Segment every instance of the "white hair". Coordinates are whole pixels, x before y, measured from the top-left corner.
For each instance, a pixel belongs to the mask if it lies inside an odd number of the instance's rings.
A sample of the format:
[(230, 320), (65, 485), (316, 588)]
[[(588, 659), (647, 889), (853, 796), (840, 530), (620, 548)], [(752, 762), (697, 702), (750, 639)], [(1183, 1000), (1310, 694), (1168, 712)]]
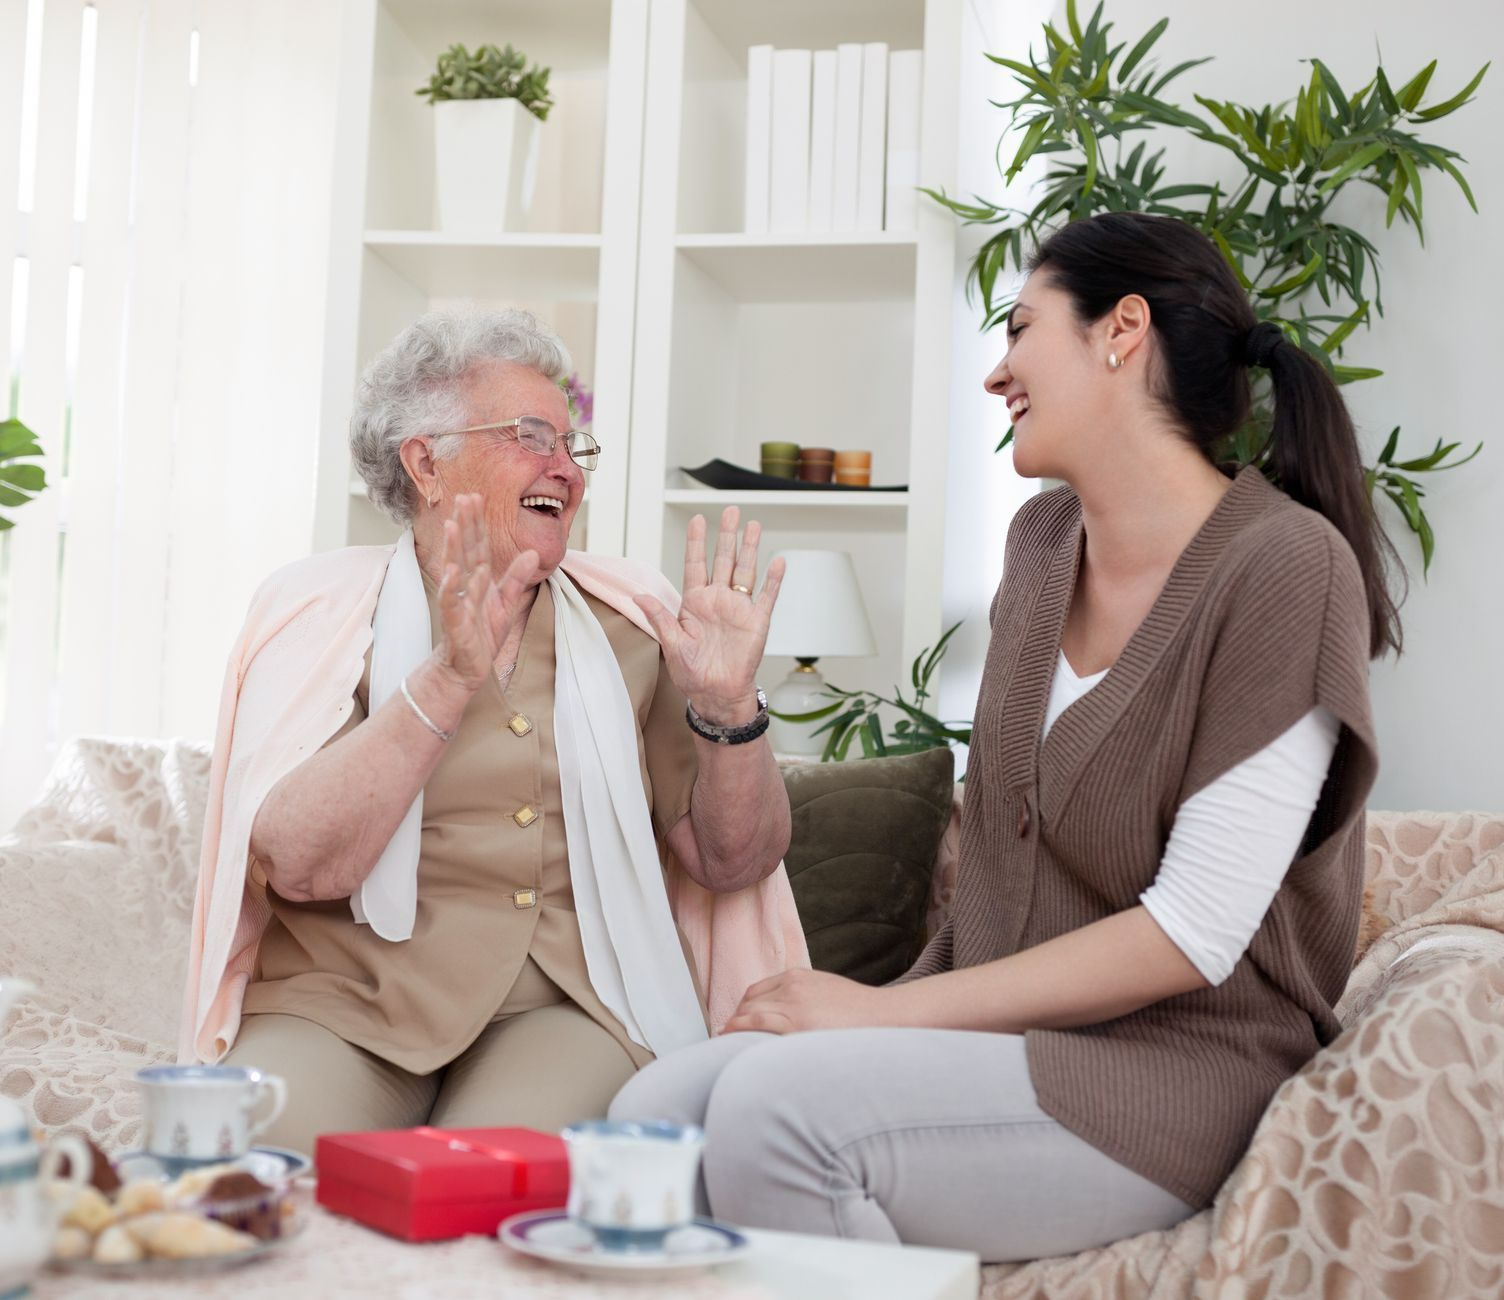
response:
[[(430, 311), (405, 329), (367, 365), (360, 378), (350, 429), (350, 453), (372, 503), (401, 525), (409, 523), (417, 511), (418, 493), (398, 455), (405, 440), (416, 435), (439, 435), (466, 427), (471, 421), (461, 389), (471, 370), (487, 362), (508, 362), (527, 367), (558, 383), (572, 368), (569, 353), (561, 341), (529, 312), (471, 307)], [(438, 459), (459, 451), (459, 439), (440, 439), (433, 448)]]

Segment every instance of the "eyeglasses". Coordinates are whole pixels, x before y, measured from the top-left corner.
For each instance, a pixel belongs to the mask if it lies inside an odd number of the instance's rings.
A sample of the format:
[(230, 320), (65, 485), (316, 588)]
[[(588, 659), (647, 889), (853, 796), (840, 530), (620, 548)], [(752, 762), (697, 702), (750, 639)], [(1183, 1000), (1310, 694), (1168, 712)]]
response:
[(562, 439), (568, 453), (583, 469), (590, 471), (596, 468), (600, 452), (600, 444), (591, 434), (581, 431), (568, 431), (560, 435), (548, 421), (535, 417), (525, 416), (510, 420), (452, 431), (453, 435), (483, 432), (496, 432), (505, 437), (512, 437), (524, 448), (542, 457), (551, 457)]

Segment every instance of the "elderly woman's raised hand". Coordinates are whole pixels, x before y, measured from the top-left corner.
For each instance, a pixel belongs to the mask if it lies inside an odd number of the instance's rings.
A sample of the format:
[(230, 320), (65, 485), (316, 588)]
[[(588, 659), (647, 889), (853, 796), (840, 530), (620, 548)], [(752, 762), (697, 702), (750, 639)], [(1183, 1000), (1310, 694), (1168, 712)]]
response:
[(454, 517), (444, 523), (442, 578), (438, 598), (444, 636), (435, 652), (440, 662), (466, 689), (473, 692), (492, 674), (496, 659), (529, 606), (529, 589), (537, 570), (538, 554), (530, 549), (516, 557), (498, 581), (492, 577), (491, 551), (483, 519), (481, 494), (469, 494), (456, 497)]
[(739, 511), (729, 506), (722, 516), (713, 562), (708, 577), (706, 567), (706, 521), (698, 514), (690, 522), (687, 533), (682, 603), (676, 619), (652, 596), (635, 598), (657, 632), (672, 680), (703, 718), (718, 725), (736, 725), (756, 712), (755, 677), (764, 652), (771, 615), (786, 566), (780, 557), (769, 565), (761, 594), (755, 594), (760, 524), (749, 522), (738, 548), (737, 533)]

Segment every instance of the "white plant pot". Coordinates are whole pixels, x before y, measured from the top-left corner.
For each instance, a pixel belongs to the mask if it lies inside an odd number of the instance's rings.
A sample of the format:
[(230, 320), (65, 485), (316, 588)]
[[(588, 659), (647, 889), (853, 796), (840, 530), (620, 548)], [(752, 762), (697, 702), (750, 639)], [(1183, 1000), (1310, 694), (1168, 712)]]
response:
[(434, 106), (436, 173), (436, 212), (438, 229), (444, 233), (481, 236), (524, 230), (536, 180), (541, 122), (515, 99), (439, 101)]

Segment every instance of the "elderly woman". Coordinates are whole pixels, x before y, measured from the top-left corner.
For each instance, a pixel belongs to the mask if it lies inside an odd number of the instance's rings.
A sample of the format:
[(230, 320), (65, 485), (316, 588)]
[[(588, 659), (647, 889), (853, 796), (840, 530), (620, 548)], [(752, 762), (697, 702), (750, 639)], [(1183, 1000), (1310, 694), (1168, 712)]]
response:
[(564, 347), (524, 312), (431, 313), (406, 330), (365, 371), (352, 424), (351, 449), (374, 502), (410, 528), (395, 547), (350, 548), (296, 562), (258, 591), (227, 675), (197, 903), (181, 1056), (260, 1067), (288, 1080), (290, 1104), (266, 1140), (309, 1152), (318, 1133), (418, 1125), (555, 1127), (600, 1114), (622, 1082), (656, 1055), (702, 1040), (756, 979), (808, 961), (780, 859), (790, 837), (790, 809), (766, 738), (766, 707), (754, 682), (783, 568), (776, 560), (756, 596), (757, 523), (738, 542), (736, 510), (725, 511), (708, 575), (704, 519), (689, 524), (683, 602), (657, 573), (567, 550), (570, 528), (601, 450), (590, 434), (570, 430)]

